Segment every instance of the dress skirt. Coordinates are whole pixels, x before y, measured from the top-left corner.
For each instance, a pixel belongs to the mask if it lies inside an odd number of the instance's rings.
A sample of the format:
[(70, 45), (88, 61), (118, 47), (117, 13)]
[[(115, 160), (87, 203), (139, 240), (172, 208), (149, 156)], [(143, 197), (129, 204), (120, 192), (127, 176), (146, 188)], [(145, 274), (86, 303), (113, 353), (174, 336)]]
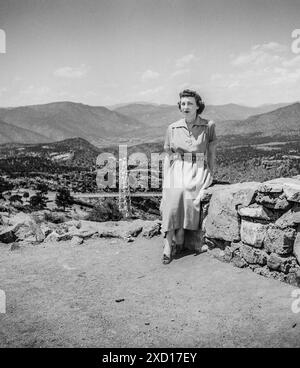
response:
[(212, 182), (212, 175), (206, 163), (205, 155), (202, 153), (196, 153), (196, 159), (190, 154), (184, 154), (184, 157), (177, 155), (175, 159), (171, 159), (167, 155), (164, 162), (162, 199), (160, 207), (162, 218), (162, 231), (164, 234), (168, 231), (182, 228), (189, 230), (196, 230), (200, 229), (200, 203), (203, 190), (210, 186)]

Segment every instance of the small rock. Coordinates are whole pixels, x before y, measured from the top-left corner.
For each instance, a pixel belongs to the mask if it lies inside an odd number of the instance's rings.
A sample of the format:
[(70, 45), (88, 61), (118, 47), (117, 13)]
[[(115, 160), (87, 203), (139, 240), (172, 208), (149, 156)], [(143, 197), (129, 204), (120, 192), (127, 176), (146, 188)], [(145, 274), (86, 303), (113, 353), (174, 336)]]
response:
[(44, 242), (54, 242), (52, 241), (56, 242), (59, 236), (59, 235), (56, 231), (52, 231), (45, 239)]
[(248, 266), (248, 263), (240, 256), (241, 255), (235, 254), (232, 259), (231, 261), (235, 266), (240, 268), (244, 268)]
[(205, 241), (205, 242), (208, 247), (208, 249), (219, 248), (223, 250), (224, 250), (226, 246), (230, 245), (230, 242), (222, 239), (207, 238), (206, 236)]
[(134, 237), (134, 238), (136, 237), (142, 232), (143, 228), (142, 226), (138, 226), (138, 227), (134, 229), (127, 232), (126, 237)]
[(230, 262), (233, 257), (234, 253), (233, 249), (229, 246), (227, 246), (224, 251), (225, 255), (224, 254), (224, 259), (226, 262)]
[(201, 247), (201, 252), (207, 252), (208, 250), (208, 244), (207, 246), (206, 244)]
[(71, 245), (79, 245), (83, 243), (83, 239), (81, 237), (75, 236), (73, 237), (72, 237), (71, 241)]
[(269, 268), (273, 270), (280, 271), (286, 274), (292, 269), (294, 268), (296, 264), (296, 260), (294, 256), (286, 257), (282, 257), (275, 253), (271, 253), (271, 254), (268, 259), (267, 264)]
[(147, 238), (151, 238), (155, 236), (160, 235), (161, 231), (161, 223), (159, 222), (157, 222), (152, 225), (152, 226), (144, 228), (144, 230), (142, 234), (142, 236)]
[(87, 239), (93, 237), (95, 235), (97, 238), (99, 234), (98, 233), (96, 230), (88, 229), (86, 230), (78, 230), (74, 232), (72, 232), (68, 233), (72, 236), (75, 236), (80, 237), (84, 239)]
[(61, 235), (60, 236), (59, 234), (56, 240), (59, 241), (66, 241), (71, 240), (73, 236), (71, 234), (67, 233)]
[(99, 237), (102, 238), (120, 238), (120, 235), (112, 231), (108, 231), (102, 230), (104, 231), (99, 232)]
[(284, 194), (280, 195), (263, 193), (257, 193), (255, 200), (258, 203), (263, 205), (268, 208), (278, 210), (288, 210), (291, 206), (290, 202), (288, 202), (285, 195)]
[(252, 264), (258, 264), (263, 265), (267, 264), (267, 262), (268, 256), (266, 252), (262, 250), (254, 248), (250, 246), (243, 244), (240, 248), (240, 252), (241, 256), (245, 259), (247, 263)]
[(0, 242), (7, 244), (15, 242), (17, 239), (17, 237), (14, 232), (12, 227), (5, 230), (0, 233)]
[(10, 250), (12, 251), (20, 249), (20, 245), (16, 242), (15, 242), (11, 244)]
[(218, 248), (215, 248), (208, 250), (208, 253), (213, 256), (213, 257), (219, 259), (217, 260), (224, 261), (225, 259), (225, 252), (222, 250)]
[(133, 242), (134, 242), (134, 238), (132, 237), (125, 237), (124, 240), (128, 242), (128, 243)]
[(291, 203), (289, 202), (288, 201), (285, 196), (280, 196), (276, 202), (275, 203), (274, 209), (277, 210), (282, 210), (286, 211), (287, 210), (291, 207)]

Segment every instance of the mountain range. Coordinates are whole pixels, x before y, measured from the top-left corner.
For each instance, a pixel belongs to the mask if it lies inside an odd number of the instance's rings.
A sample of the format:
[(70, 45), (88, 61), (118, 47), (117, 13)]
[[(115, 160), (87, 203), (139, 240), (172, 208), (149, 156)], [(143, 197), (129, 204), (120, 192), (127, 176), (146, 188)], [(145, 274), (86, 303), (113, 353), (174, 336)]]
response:
[[(12, 108), (0, 108), (0, 144), (7, 143), (48, 143), (78, 137), (83, 138), (95, 146), (102, 147), (123, 143), (134, 145), (147, 142), (157, 142), (162, 140), (167, 126), (182, 117), (177, 106), (140, 103), (121, 105), (108, 108), (101, 106), (92, 106), (66, 101), (68, 102), (57, 102), (40, 105), (25, 106)], [(208, 105), (202, 116), (216, 121), (218, 136), (258, 134), (263, 136), (294, 135), (299, 135), (300, 129), (300, 103), (288, 104), (263, 105), (259, 107), (250, 107), (233, 104), (221, 105)]]
[[(177, 106), (169, 105), (160, 105), (140, 103), (135, 103), (120, 106), (113, 109), (123, 115), (129, 116), (142, 122), (147, 125), (151, 125), (160, 126), (168, 124), (180, 118), (181, 116)], [(288, 105), (283, 103), (279, 104), (270, 104), (257, 107), (251, 107), (230, 103), (232, 104), (218, 105), (207, 105), (202, 115), (202, 117), (216, 121), (233, 120), (242, 120), (248, 118), (249, 116), (269, 112)]]
[[(107, 137), (122, 137), (124, 131), (130, 131), (143, 126), (142, 123), (133, 118), (125, 116), (101, 106), (99, 107), (70, 102), (57, 102), (48, 104), (8, 108), (0, 108), (0, 119), (5, 123), (11, 125), (14, 130), (17, 127), (25, 129), (28, 131), (26, 143), (31, 139), (31, 143), (35, 143), (56, 141), (76, 137), (80, 137), (85, 139), (96, 145), (102, 145), (107, 143)], [(12, 136), (10, 142), (18, 141), (19, 137), (14, 138)], [(5, 137), (0, 133), (0, 141), (4, 141)], [(32, 132), (32, 138), (29, 137), (29, 132)]]

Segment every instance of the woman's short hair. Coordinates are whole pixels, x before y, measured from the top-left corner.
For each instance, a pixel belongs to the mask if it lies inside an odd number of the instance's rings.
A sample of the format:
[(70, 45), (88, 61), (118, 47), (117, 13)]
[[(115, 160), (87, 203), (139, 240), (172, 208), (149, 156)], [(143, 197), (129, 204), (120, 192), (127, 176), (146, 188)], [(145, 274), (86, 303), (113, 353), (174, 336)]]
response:
[[(198, 106), (197, 115), (201, 114), (204, 110), (205, 109), (205, 105), (201, 97), (196, 91), (188, 89), (186, 89), (179, 93), (179, 95), (180, 99), (184, 97), (194, 97), (197, 105)], [(178, 105), (180, 112), (181, 110), (181, 104), (179, 100)]]

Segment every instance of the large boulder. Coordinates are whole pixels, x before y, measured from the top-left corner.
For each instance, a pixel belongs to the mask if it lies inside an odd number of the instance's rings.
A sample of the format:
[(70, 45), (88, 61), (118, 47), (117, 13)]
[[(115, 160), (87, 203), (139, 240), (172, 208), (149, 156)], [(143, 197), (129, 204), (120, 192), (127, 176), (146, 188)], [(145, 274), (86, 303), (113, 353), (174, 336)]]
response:
[(216, 238), (228, 241), (237, 241), (240, 239), (239, 222), (239, 217), (237, 211), (237, 206), (249, 206), (260, 183), (254, 182), (249, 182), (247, 183), (241, 183), (230, 185), (220, 186), (213, 191), (205, 223), (205, 228), (206, 236), (210, 238)]
[(297, 228), (297, 232), (294, 243), (293, 252), (293, 253), (297, 260), (299, 265), (300, 265), (300, 223)]
[(269, 254), (273, 252), (280, 255), (284, 255), (291, 254), (293, 250), (294, 243), (296, 235), (296, 230), (292, 228), (281, 229), (272, 224), (270, 224), (267, 230), (266, 235), (264, 239), (264, 247)]
[[(39, 224), (37, 224), (35, 220), (32, 216), (22, 212), (20, 212), (8, 218), (9, 227), (3, 231), (3, 234), (0, 234), (0, 239), (2, 238), (4, 242), (12, 242), (16, 240), (21, 241), (28, 239), (35, 242), (41, 242), (46, 238)], [(11, 233), (15, 234), (12, 237)]]
[(13, 225), (12, 226), (19, 224), (18, 225), (24, 224), (25, 225), (29, 225), (33, 222), (35, 222), (35, 219), (30, 215), (26, 213), (22, 212), (18, 212), (18, 213), (14, 215), (9, 218), (9, 225)]
[(257, 248), (261, 248), (263, 245), (264, 240), (267, 232), (268, 226), (269, 225), (258, 223), (252, 222), (242, 219), (241, 224), (241, 239), (243, 243), (250, 245)]
[(268, 220), (273, 220), (275, 216), (274, 215), (270, 210), (258, 204), (255, 203), (251, 205), (246, 207), (240, 207), (238, 210), (239, 215), (242, 217), (247, 217), (255, 219)]
[(300, 207), (298, 206), (296, 207), (294, 207), (287, 212), (282, 215), (275, 223), (276, 226), (282, 229), (289, 227), (292, 227), (297, 225), (300, 224)]
[(276, 185), (278, 188), (281, 184), (284, 193), (285, 193), (287, 200), (290, 201), (300, 203), (300, 180), (296, 177), (294, 178), (277, 178), (266, 182), (263, 184), (272, 185)]
[(20, 240), (24, 240), (30, 237), (34, 239), (34, 241), (41, 242), (45, 239), (45, 235), (41, 229), (40, 225), (39, 225), (34, 221), (32, 221), (28, 223), (29, 224), (23, 223), (17, 224), (15, 227), (15, 233), (18, 239)]
[(273, 183), (269, 181), (270, 182), (265, 182), (259, 185), (258, 190), (258, 192), (265, 193), (281, 193), (283, 192), (283, 188), (282, 184), (278, 183)]

